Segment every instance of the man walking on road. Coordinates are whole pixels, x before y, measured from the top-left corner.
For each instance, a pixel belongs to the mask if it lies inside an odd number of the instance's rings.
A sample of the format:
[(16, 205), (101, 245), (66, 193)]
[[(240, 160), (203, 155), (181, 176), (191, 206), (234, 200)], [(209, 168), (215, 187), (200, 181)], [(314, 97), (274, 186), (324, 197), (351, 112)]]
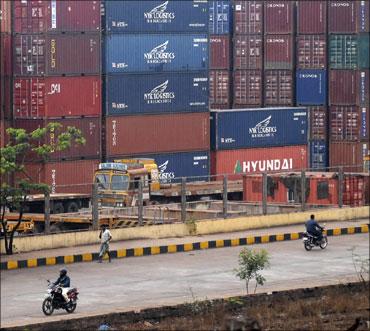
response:
[(99, 235), (99, 237), (101, 240), (101, 246), (99, 256), (99, 261), (97, 262), (102, 263), (103, 258), (106, 253), (108, 254), (109, 262), (111, 262), (111, 258), (109, 250), (109, 243), (112, 238), (110, 231), (108, 229), (107, 225), (102, 225), (102, 229)]

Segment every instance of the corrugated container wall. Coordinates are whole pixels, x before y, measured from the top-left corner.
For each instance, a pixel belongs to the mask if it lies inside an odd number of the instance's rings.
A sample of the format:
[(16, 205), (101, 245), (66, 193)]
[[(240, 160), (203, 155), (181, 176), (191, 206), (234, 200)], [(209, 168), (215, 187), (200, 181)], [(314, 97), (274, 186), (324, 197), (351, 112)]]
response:
[(297, 1), (297, 34), (325, 34), (327, 30), (326, 28), (327, 20), (327, 1), (309, 1)]
[(298, 35), (297, 40), (296, 58), (297, 68), (302, 69), (325, 69), (327, 66), (327, 47), (326, 36), (322, 35)]
[(232, 30), (232, 17), (231, 6), (232, 8), (231, 1), (209, 1), (209, 34), (217, 34), (219, 35), (224, 34), (231, 34)]
[(25, 170), (31, 177), (35, 183), (43, 183), (49, 185), (51, 189), (51, 193), (75, 193), (92, 194), (93, 173), (98, 169), (99, 160), (82, 160), (78, 161), (50, 162), (45, 164), (37, 163), (25, 163)]
[(264, 1), (264, 27), (265, 25), (264, 34), (292, 34), (294, 31), (294, 9), (295, 3), (292, 1)]
[(56, 0), (32, 1), (14, 0), (14, 32), (26, 34), (35, 33), (58, 32), (74, 32), (78, 31), (85, 32), (100, 32), (100, 12), (101, 1), (87, 1), (65, 0), (62, 1)]
[(299, 105), (326, 105), (327, 77), (327, 71), (325, 70), (311, 69), (313, 70), (306, 69), (302, 70), (296, 70), (296, 103)]
[(293, 35), (270, 35), (265, 36), (264, 61), (264, 65), (265, 69), (293, 69)]
[[(140, 157), (149, 158), (153, 158), (158, 166), (160, 182), (164, 184), (179, 182), (181, 181), (181, 177), (186, 177), (188, 181), (208, 180), (210, 169), (209, 170), (210, 156), (209, 151), (199, 151), (195, 152), (175, 153), (153, 154), (140, 155)], [(131, 157), (129, 155), (125, 157)]]
[[(100, 117), (83, 117), (85, 118), (53, 119), (46, 120), (42, 119), (18, 119), (15, 123), (15, 127), (25, 129), (28, 133), (39, 128), (46, 127), (49, 123), (56, 122), (61, 124), (62, 128), (57, 132), (50, 133), (50, 136), (45, 137), (45, 141), (40, 141), (40, 144), (46, 143), (52, 145), (56, 143), (56, 134), (63, 132), (69, 127), (75, 127), (80, 130), (83, 136), (86, 140), (86, 145), (81, 145), (76, 143), (72, 143), (69, 149), (62, 151), (56, 151), (50, 154), (50, 160), (75, 159), (89, 158), (94, 159), (99, 158), (101, 155), (100, 145), (101, 141), (101, 137), (100, 133), (101, 129)], [(28, 159), (33, 161), (37, 159), (36, 154), (29, 155)]]
[(209, 101), (210, 109), (228, 109), (231, 103), (230, 90), (230, 72), (227, 70), (209, 70), (209, 84), (210, 88), (209, 95)]
[(87, 116), (101, 116), (101, 80), (99, 76), (71, 77), (53, 77), (15, 78), (13, 88), (13, 114), (14, 118), (53, 118), (64, 117)]
[(262, 69), (263, 63), (263, 35), (236, 35), (234, 38), (234, 52), (233, 50), (234, 61), (233, 63), (234, 69)]
[(329, 110), (330, 118), (330, 137), (331, 141), (359, 141), (361, 133), (361, 111), (360, 107), (356, 106), (330, 106)]
[(345, 1), (341, 0), (339, 1), (329, 1), (328, 7), (328, 13), (329, 21), (328, 25), (329, 33), (356, 33), (369, 32), (369, 1)]
[(208, 36), (205, 34), (184, 34), (180, 35), (162, 34), (132, 35), (128, 34), (106, 35), (105, 41), (106, 53), (105, 65), (106, 73), (150, 72), (155, 73), (166, 71), (187, 71), (206, 70), (208, 67)]
[(344, 172), (363, 172), (363, 157), (368, 154), (369, 148), (368, 143), (350, 142), (330, 142), (329, 149), (329, 166), (335, 170), (335, 168), (343, 167)]
[(233, 83), (234, 81), (233, 91), (233, 108), (257, 107), (261, 107), (263, 99), (262, 94), (263, 85), (262, 80), (262, 70), (236, 70), (234, 72), (234, 76)]
[(208, 71), (202, 72), (178, 73), (163, 73), (152, 75), (137, 74), (115, 75), (108, 75), (106, 78), (106, 92), (107, 111), (108, 115), (144, 114), (149, 113), (197, 112), (204, 112), (208, 110), (208, 88), (209, 84), (208, 79)]
[(42, 35), (28, 35), (14, 35), (14, 41), (15, 45), (14, 74), (26, 76), (51, 75), (60, 75), (100, 74), (100, 38), (99, 34), (64, 34)]
[(192, 113), (190, 114), (181, 114), (161, 115), (106, 117), (106, 137), (107, 157), (112, 157), (116, 155), (134, 155), (150, 153), (158, 153), (188, 151), (196, 151), (209, 149), (209, 113)]
[(254, 174), (264, 172), (272, 172), (307, 169), (308, 165), (308, 154), (307, 145), (300, 146), (293, 146), (266, 148), (257, 148), (219, 151), (215, 152), (211, 152), (211, 175), (234, 174), (227, 177), (231, 180), (240, 179), (242, 174)]
[(266, 70), (264, 80), (264, 106), (293, 106), (294, 101), (293, 96), (294, 83), (293, 72), (290, 70)]
[(370, 123), (370, 110), (369, 106), (365, 107), (360, 107), (361, 115), (361, 121), (360, 119), (361, 124), (360, 139), (363, 141), (368, 141), (370, 137), (370, 131), (369, 127)]
[(309, 142), (310, 148), (310, 157), (309, 155), (310, 163), (310, 169), (324, 169), (328, 167), (328, 151), (327, 144), (326, 140), (313, 140)]
[(0, 0), (0, 23), (1, 33), (11, 33), (11, 1), (5, 0)]
[(213, 35), (209, 37), (210, 56), (209, 69), (229, 69), (231, 65), (231, 55), (230, 57), (231, 49), (231, 41), (229, 35)]
[(1, 33), (0, 36), (0, 50), (1, 60), (0, 58), (1, 77), (7, 76), (11, 76), (12, 72), (12, 36), (11, 34)]
[(234, 34), (261, 34), (263, 31), (263, 1), (252, 1), (238, 0), (234, 0)]
[(309, 135), (310, 139), (315, 140), (326, 140), (327, 138), (327, 108), (323, 106), (308, 106), (307, 109), (309, 113), (310, 121), (310, 133)]
[(105, 17), (106, 23), (105, 28), (107, 32), (118, 33), (168, 33), (173, 32), (190, 33), (199, 32), (206, 33), (208, 30), (208, 5), (207, 1), (188, 0), (188, 1), (141, 0), (142, 1), (105, 1)]
[(4, 86), (3, 90), (0, 87), (0, 120), (11, 120), (12, 118), (12, 112), (10, 108), (11, 100), (11, 77), (7, 76), (3, 76), (5, 77), (0, 77)]
[(246, 148), (267, 147), (296, 145), (302, 145), (307, 144), (308, 138), (308, 114), (305, 108), (261, 108), (255, 109), (216, 111), (211, 112), (211, 146), (213, 150), (237, 149)]
[(331, 69), (346, 69), (369, 68), (369, 34), (362, 35), (331, 35), (329, 45), (329, 61)]

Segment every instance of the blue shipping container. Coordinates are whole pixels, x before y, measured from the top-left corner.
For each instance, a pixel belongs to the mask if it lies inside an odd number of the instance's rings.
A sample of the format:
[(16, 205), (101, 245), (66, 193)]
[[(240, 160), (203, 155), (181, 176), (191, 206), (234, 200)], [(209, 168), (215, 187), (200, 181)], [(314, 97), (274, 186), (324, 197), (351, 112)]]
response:
[(105, 11), (106, 31), (122, 33), (123, 32), (136, 32), (140, 33), (151, 32), (185, 32), (189, 33), (198, 32), (207, 32), (208, 26), (208, 5), (206, 0), (168, 1), (163, 0), (139, 1), (105, 1)]
[(186, 34), (177, 35), (165, 34), (146, 34), (142, 35), (122, 34), (112, 34), (105, 37), (105, 59), (106, 73), (151, 72), (178, 71), (195, 71), (208, 70), (208, 35), (204, 34), (192, 35)]
[[(173, 153), (155, 154), (143, 155), (139, 157), (154, 158), (159, 170), (159, 176), (161, 183), (172, 183), (181, 181), (181, 177), (187, 177), (187, 181), (209, 180), (209, 164), (210, 160), (209, 151), (202, 151), (198, 152), (191, 152)], [(136, 159), (139, 156), (135, 156)]]
[(216, 110), (211, 112), (211, 145), (213, 150), (224, 150), (263, 147), (298, 145), (306, 145), (308, 142), (308, 112), (306, 108), (267, 108), (251, 109), (229, 110)]
[(165, 73), (148, 75), (140, 74), (116, 74), (106, 76), (106, 89), (107, 111), (109, 115), (156, 113), (189, 112), (208, 111), (208, 92), (209, 88), (207, 71), (202, 72), (182, 73)]
[(324, 169), (328, 167), (328, 152), (327, 145), (326, 141), (322, 140), (312, 140), (314, 141), (310, 141), (310, 168), (313, 169)]
[(209, 34), (231, 34), (232, 20), (231, 5), (229, 1), (209, 1)]
[(311, 70), (297, 70), (296, 75), (296, 101), (298, 105), (326, 105), (327, 87), (327, 70), (321, 70), (313, 69)]

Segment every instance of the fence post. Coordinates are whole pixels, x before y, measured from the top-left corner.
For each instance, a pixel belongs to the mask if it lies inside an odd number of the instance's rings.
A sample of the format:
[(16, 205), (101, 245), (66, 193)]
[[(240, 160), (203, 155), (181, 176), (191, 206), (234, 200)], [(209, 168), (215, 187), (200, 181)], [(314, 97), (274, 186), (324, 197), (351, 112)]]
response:
[(96, 183), (95, 182), (92, 186), (92, 202), (91, 200), (92, 208), (92, 222), (93, 230), (98, 230), (99, 228), (99, 219), (98, 200), (98, 187)]
[(301, 210), (304, 211), (305, 211), (306, 203), (306, 179), (305, 172), (303, 169), (301, 172)]
[(45, 228), (44, 229), (45, 234), (50, 234), (50, 192), (47, 190), (44, 195), (45, 199), (44, 208), (44, 224)]
[(226, 219), (228, 215), (228, 182), (227, 175), (224, 175), (223, 178), (223, 217)]
[(184, 224), (186, 221), (186, 178), (184, 177), (182, 177), (181, 182), (181, 220)]
[(341, 208), (343, 207), (343, 178), (344, 176), (343, 171), (343, 167), (341, 167), (339, 168), (338, 181), (338, 207)]
[(143, 225), (143, 183), (141, 179), (139, 182), (138, 189), (139, 187), (138, 194), (138, 221), (140, 226)]
[(262, 211), (263, 215), (266, 215), (267, 213), (267, 173), (263, 173), (262, 188)]

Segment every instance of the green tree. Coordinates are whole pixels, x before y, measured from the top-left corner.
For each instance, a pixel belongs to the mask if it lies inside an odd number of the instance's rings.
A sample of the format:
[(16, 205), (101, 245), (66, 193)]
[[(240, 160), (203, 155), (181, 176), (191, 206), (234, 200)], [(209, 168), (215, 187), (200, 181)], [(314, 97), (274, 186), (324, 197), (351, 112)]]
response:
[[(1, 229), (3, 233), (6, 253), (10, 256), (13, 252), (13, 241), (14, 235), (21, 223), (28, 195), (33, 192), (38, 192), (45, 193), (49, 191), (49, 186), (43, 183), (39, 183), (30, 176), (25, 169), (25, 161), (34, 155), (36, 159), (40, 161), (39, 174), (42, 169), (42, 165), (49, 160), (54, 152), (67, 150), (73, 144), (85, 144), (86, 142), (80, 130), (74, 127), (63, 128), (61, 124), (52, 122), (43, 128), (39, 128), (31, 132), (27, 132), (23, 129), (8, 128), (6, 132), (9, 137), (9, 141), (6, 146), (0, 149), (0, 176), (1, 182), (0, 205)], [(7, 223), (5, 217), (7, 210), (17, 210), (19, 214), (16, 224), (8, 234), (7, 230)]]
[(267, 251), (263, 249), (258, 252), (247, 248), (245, 248), (240, 252), (238, 262), (240, 267), (234, 269), (235, 275), (241, 279), (239, 280), (245, 280), (246, 286), (247, 294), (249, 294), (249, 284), (252, 279), (255, 279), (256, 283), (254, 291), (255, 294), (258, 285), (264, 285), (266, 279), (261, 275), (260, 271), (270, 266), (269, 260), (269, 256)]

